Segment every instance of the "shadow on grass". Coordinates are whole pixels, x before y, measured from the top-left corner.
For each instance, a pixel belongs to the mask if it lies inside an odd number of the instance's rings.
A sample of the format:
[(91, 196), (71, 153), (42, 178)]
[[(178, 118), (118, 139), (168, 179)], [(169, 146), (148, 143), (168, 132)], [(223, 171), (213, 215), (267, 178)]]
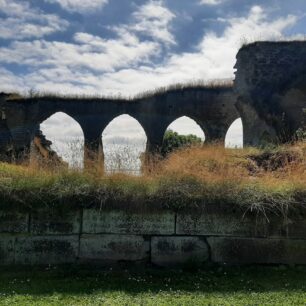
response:
[(97, 291), (102, 292), (122, 291), (130, 294), (168, 292), (178, 291), (194, 293), (210, 293), (214, 292), (223, 293), (239, 292), (243, 293), (250, 292), (264, 292), (291, 291), (306, 292), (306, 266), (290, 268), (283, 266), (215, 267), (205, 267), (193, 270), (179, 269), (173, 270), (165, 269), (133, 267), (128, 269), (123, 267), (105, 268), (78, 266), (55, 266), (47, 268), (6, 268), (0, 270), (0, 294), (4, 295), (19, 294), (42, 295), (50, 295), (55, 293), (80, 295), (85, 294), (91, 294)]

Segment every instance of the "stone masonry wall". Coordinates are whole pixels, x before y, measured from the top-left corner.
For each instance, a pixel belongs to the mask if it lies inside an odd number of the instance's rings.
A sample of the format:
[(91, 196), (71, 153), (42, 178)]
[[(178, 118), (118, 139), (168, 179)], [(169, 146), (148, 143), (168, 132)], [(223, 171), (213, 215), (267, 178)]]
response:
[(301, 126), (303, 119), (303, 108), (306, 108), (306, 41), (296, 41), (294, 42), (256, 42), (243, 47), (239, 50), (235, 67), (237, 70), (234, 83), (234, 89), (238, 96), (236, 105), (242, 117), (244, 128), (244, 141), (245, 145), (257, 145), (272, 141), (281, 142), (292, 139), (297, 129)]
[(202, 264), (207, 262), (233, 264), (306, 264), (306, 218), (301, 214), (297, 215), (294, 220), (281, 217), (276, 217), (268, 220), (257, 216), (242, 216), (241, 211), (229, 210), (222, 213), (211, 208), (204, 212), (195, 214), (167, 212), (155, 213), (135, 213), (123, 211), (102, 211), (95, 209), (86, 209), (63, 213), (49, 212), (43, 210), (32, 213), (0, 212), (0, 265), (42, 265), (72, 263), (101, 264), (103, 265), (121, 262), (136, 262), (149, 263), (160, 266), (167, 266), (190, 263)]
[(240, 49), (237, 55), (237, 62), (235, 68), (237, 68), (235, 83), (236, 88), (240, 93), (257, 94), (257, 90), (264, 91), (264, 95), (268, 93), (272, 94), (278, 91), (282, 91), (287, 87), (297, 78), (306, 75), (306, 41), (297, 41), (295, 42), (258, 42), (244, 46)]

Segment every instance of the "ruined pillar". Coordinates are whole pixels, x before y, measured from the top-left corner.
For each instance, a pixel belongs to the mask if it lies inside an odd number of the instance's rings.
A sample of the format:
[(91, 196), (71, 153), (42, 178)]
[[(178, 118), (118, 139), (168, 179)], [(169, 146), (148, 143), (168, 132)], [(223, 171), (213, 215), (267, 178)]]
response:
[(10, 162), (12, 158), (12, 139), (11, 134), (7, 125), (6, 118), (6, 114), (5, 107), (1, 107), (0, 114), (0, 159), (1, 161)]
[(36, 132), (39, 127), (39, 124), (33, 123), (26, 123), (23, 125), (10, 126), (10, 133), (12, 137), (12, 145), (13, 143), (11, 150), (12, 154), (11, 155), (12, 162), (17, 163), (28, 163), (30, 162), (31, 150), (31, 145), (34, 138)]
[(167, 126), (166, 125), (161, 127), (161, 126), (156, 125), (155, 129), (153, 124), (149, 128), (148, 127), (144, 127), (146, 133), (147, 139), (147, 141), (146, 150), (142, 159), (142, 172), (151, 172), (154, 168), (155, 164), (161, 159), (161, 150), (163, 143), (164, 134), (166, 130)]
[(223, 146), (225, 145), (225, 139), (227, 131), (226, 129), (219, 128), (213, 129), (215, 128), (206, 128), (204, 133), (205, 135), (205, 144), (219, 144)]
[(198, 119), (197, 122), (200, 126), (204, 133), (205, 137), (205, 144), (217, 144), (224, 145), (225, 143), (225, 139), (228, 128), (228, 124), (224, 121), (218, 120), (207, 120), (203, 121)]
[(242, 120), (243, 128), (243, 146), (265, 146), (265, 145), (277, 142), (277, 138), (274, 129), (269, 126), (264, 120), (260, 118), (258, 112), (249, 104), (247, 99), (239, 98), (236, 104), (237, 108), (239, 111)]
[(83, 131), (84, 139), (84, 169), (91, 171), (97, 171), (103, 174), (104, 170), (104, 157), (102, 139), (102, 132), (107, 124), (108, 120), (101, 120), (101, 118), (95, 115), (87, 116), (74, 117), (79, 123)]
[(92, 171), (96, 171), (103, 172), (104, 170), (104, 159), (103, 146), (101, 136), (101, 134), (95, 136), (91, 134), (89, 135), (85, 133), (84, 134), (84, 169)]

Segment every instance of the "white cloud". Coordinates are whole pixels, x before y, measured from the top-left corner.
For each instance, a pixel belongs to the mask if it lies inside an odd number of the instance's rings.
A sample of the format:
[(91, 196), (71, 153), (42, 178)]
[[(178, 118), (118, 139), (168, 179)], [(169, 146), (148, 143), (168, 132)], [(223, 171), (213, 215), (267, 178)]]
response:
[(150, 36), (154, 39), (159, 40), (165, 43), (171, 44), (175, 44), (175, 40), (173, 36), (169, 30), (169, 24), (176, 16), (168, 9), (164, 5), (162, 1), (151, 0), (147, 3), (139, 8), (133, 15), (136, 21), (134, 25), (129, 26), (129, 29), (138, 32), (143, 33)]
[(223, 0), (200, 0), (199, 4), (204, 5), (218, 5), (222, 3), (223, 2), (225, 1)]
[(69, 23), (67, 21), (60, 19), (57, 15), (51, 14), (46, 14), (38, 9), (30, 7), (29, 3), (23, 1), (7, 0), (0, 0), (0, 12), (5, 16), (0, 19), (0, 38), (9, 39), (22, 39), (34, 37), (39, 38), (44, 36), (58, 31), (62, 31), (66, 29)]
[[(10, 47), (6, 48), (0, 48), (1, 61), (7, 63), (20, 63), (31, 66), (32, 68), (39, 69), (47, 77), (50, 69), (50, 73), (59, 72), (59, 77), (63, 77), (60, 70), (64, 70), (64, 76), (66, 76), (70, 69), (87, 69), (94, 70), (101, 73), (107, 71), (112, 71), (117, 68), (121, 68), (147, 61), (149, 57), (158, 54), (159, 50), (158, 44), (150, 41), (140, 42), (136, 36), (127, 39), (123, 38), (105, 40), (99, 37), (84, 33), (76, 33), (74, 37), (75, 43), (39, 40), (31, 41), (17, 41), (12, 43)], [(43, 68), (48, 66), (53, 68)]]
[(26, 84), (24, 79), (21, 77), (19, 77), (14, 74), (10, 71), (2, 67), (0, 67), (0, 84), (1, 84), (0, 88), (0, 92), (13, 92), (20, 91), (22, 92), (26, 87), (27, 89), (28, 84)]
[(219, 36), (213, 32), (209, 32), (205, 33), (195, 52), (172, 55), (160, 65), (148, 67), (149, 66), (142, 66), (135, 69), (126, 69), (118, 71), (114, 73), (105, 75), (103, 82), (106, 88), (110, 88), (121, 87), (122, 92), (126, 91), (130, 93), (139, 91), (139, 84), (142, 83), (143, 90), (151, 89), (157, 86), (162, 86), (173, 83), (180, 82), (189, 81), (193, 79), (202, 79), (206, 80), (213, 79), (226, 79), (234, 77), (234, 71), (235, 57), (243, 39), (246, 37), (252, 40), (267, 40), (282, 37), (282, 32), (297, 22), (297, 17), (291, 15), (286, 17), (268, 21), (268, 17), (260, 7), (256, 6), (250, 10), (249, 15), (245, 17), (228, 19), (228, 24), (223, 34)]
[(71, 12), (88, 13), (93, 12), (104, 7), (108, 2), (108, 0), (44, 0), (47, 2), (53, 3), (57, 3), (64, 9)]
[(150, 0), (145, 4), (138, 7), (136, 11), (132, 15), (132, 19), (129, 23), (111, 27), (110, 29), (116, 32), (119, 36), (124, 37), (134, 36), (141, 34), (147, 39), (155, 41), (163, 45), (167, 46), (176, 44), (175, 39), (171, 32), (171, 24), (172, 20), (176, 17), (166, 6), (165, 8), (163, 1), (159, 0)]
[[(127, 30), (132, 25), (125, 25), (115, 30), (118, 37), (113, 39), (105, 39), (86, 33), (76, 33), (74, 37), (75, 43), (53, 42), (38, 40), (31, 42), (14, 42), (8, 47), (0, 49), (0, 62), (7, 63), (22, 63), (32, 68), (32, 72), (25, 75), (23, 79), (26, 88), (35, 88), (39, 90), (85, 93), (89, 94), (100, 93), (115, 93), (132, 94), (177, 82), (182, 82), (199, 79), (233, 78), (235, 59), (236, 54), (244, 38), (264, 40), (281, 37), (284, 30), (296, 23), (298, 17), (290, 15), (271, 20), (260, 6), (254, 6), (247, 16), (222, 20), (227, 24), (224, 31), (220, 36), (213, 32), (206, 32), (194, 52), (179, 54), (166, 54), (161, 64), (155, 64), (151, 62), (152, 58), (161, 51), (161, 43), (148, 40), (141, 40), (135, 32)], [(12, 78), (8, 78), (6, 82), (2, 83), (1, 87), (7, 87)], [(144, 10), (140, 8), (136, 15)]]
[[(105, 77), (105, 72), (112, 73), (140, 65), (145, 65), (150, 68), (152, 59), (160, 54), (163, 44), (167, 44), (174, 43), (174, 39), (168, 30), (168, 25), (174, 16), (169, 10), (162, 6), (162, 1), (150, 1), (142, 6), (138, 7), (132, 18), (133, 22), (112, 28), (117, 37), (110, 39), (106, 39), (86, 33), (75, 33), (73, 38), (74, 42), (69, 43), (65, 42), (40, 40), (28, 41), (15, 41), (11, 43), (9, 47), (4, 47), (0, 48), (0, 62), (11, 64), (11, 63), (27, 65), (32, 68), (32, 72), (26, 75), (26, 80), (30, 88), (34, 87), (40, 90), (47, 90), (49, 89), (62, 91), (59, 89), (77, 92), (86, 88), (87, 92), (96, 92), (98, 88), (101, 88), (101, 82)], [(138, 33), (145, 34), (150, 37), (140, 39)], [(101, 76), (96, 76), (98, 72)]]

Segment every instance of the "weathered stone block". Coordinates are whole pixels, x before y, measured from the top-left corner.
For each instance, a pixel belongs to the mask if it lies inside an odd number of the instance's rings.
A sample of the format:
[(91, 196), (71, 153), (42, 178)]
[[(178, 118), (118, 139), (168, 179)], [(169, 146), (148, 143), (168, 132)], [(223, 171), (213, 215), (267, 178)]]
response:
[(175, 214), (170, 212), (145, 214), (139, 213), (130, 213), (123, 211), (100, 212), (99, 210), (89, 209), (85, 209), (83, 213), (83, 224), (82, 233), (102, 233), (125, 234), (137, 234), (148, 235), (153, 234), (170, 235), (175, 233)]
[(83, 261), (98, 261), (106, 263), (106, 262), (127, 261), (137, 261), (146, 260), (149, 256), (150, 243), (141, 236), (131, 235), (108, 235), (82, 235), (80, 242), (80, 259)]
[(202, 238), (198, 237), (177, 236), (173, 236), (169, 237), (152, 237), (151, 242), (151, 262), (158, 265), (165, 266), (185, 263), (189, 261), (193, 262), (202, 263), (208, 260), (209, 256), (209, 252), (208, 247), (206, 243)]
[(222, 235), (247, 236), (254, 237), (252, 236), (262, 237), (266, 236), (267, 232), (267, 227), (266, 223), (264, 219), (256, 219), (256, 215), (254, 218), (248, 217), (243, 217), (243, 213), (235, 214), (227, 212), (223, 212), (219, 211), (218, 213), (210, 212), (199, 214), (178, 214), (177, 218), (176, 229), (176, 234), (181, 235)]
[(214, 262), (232, 264), (253, 264), (257, 263), (270, 264), (306, 264), (306, 240), (273, 239), (249, 238), (214, 237), (207, 238), (211, 251), (211, 260)]
[(2, 234), (0, 236), (0, 265), (7, 265), (14, 264), (14, 259), (15, 241), (15, 237), (14, 235)]
[(8, 211), (7, 212), (3, 211), (0, 211), (0, 233), (24, 233), (28, 232), (28, 230), (29, 214), (25, 213), (21, 213)]
[(66, 234), (64, 235), (73, 234), (79, 234), (81, 225), (81, 211), (73, 211), (61, 213), (56, 211), (40, 210), (31, 214), (31, 218), (30, 231), (33, 234), (41, 234), (45, 235), (52, 234)]
[(305, 216), (301, 216), (297, 217), (297, 216), (290, 218), (284, 218), (281, 216), (272, 218), (269, 219), (268, 230), (268, 235), (269, 237), (280, 238), (297, 238), (306, 239), (306, 220)]
[(71, 263), (76, 262), (78, 254), (79, 238), (77, 235), (70, 235), (68, 236), (25, 236), (16, 238), (15, 249), (15, 264), (22, 264), (31, 265), (38, 264), (43, 265), (54, 264)]

